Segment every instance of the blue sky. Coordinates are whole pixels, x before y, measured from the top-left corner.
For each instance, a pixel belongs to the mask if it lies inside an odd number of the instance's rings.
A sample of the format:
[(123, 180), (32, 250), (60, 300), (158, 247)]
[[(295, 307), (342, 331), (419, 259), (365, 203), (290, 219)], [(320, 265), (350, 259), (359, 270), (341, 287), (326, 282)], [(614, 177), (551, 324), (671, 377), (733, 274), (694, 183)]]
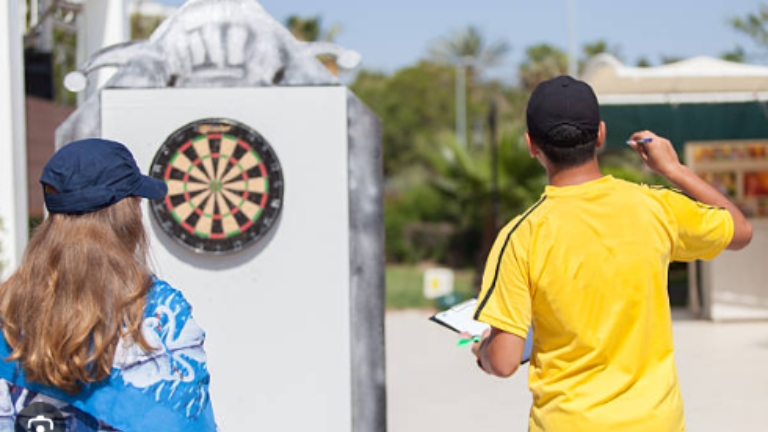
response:
[[(507, 62), (492, 72), (494, 76), (512, 79), (527, 46), (543, 42), (554, 44), (565, 50), (568, 46), (567, 13), (566, 0), (393, 0), (372, 2), (360, 0), (262, 0), (261, 4), (280, 21), (293, 14), (308, 16), (320, 15), (325, 25), (341, 24), (342, 30), (336, 41), (341, 45), (359, 51), (363, 57), (363, 67), (389, 72), (414, 63), (425, 56), (429, 46), (442, 37), (471, 24), (479, 27), (490, 40), (505, 39), (513, 48)], [(760, 0), (649, 0), (637, 1), (615, 0), (573, 0), (576, 5), (578, 45), (604, 38), (612, 46), (618, 46), (626, 63), (633, 64), (643, 55), (656, 65), (661, 55), (684, 57), (699, 55), (716, 56), (740, 43), (749, 51), (756, 48), (748, 39), (731, 29), (727, 22), (727, 18), (757, 10)], [(168, 5), (181, 5), (184, 0), (155, 0)]]

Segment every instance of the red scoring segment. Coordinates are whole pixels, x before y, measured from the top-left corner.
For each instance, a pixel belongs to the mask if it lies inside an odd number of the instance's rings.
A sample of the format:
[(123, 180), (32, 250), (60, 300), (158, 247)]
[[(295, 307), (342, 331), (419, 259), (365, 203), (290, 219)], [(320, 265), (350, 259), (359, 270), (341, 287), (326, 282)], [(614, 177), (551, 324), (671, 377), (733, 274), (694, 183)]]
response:
[(192, 145), (192, 141), (190, 140), (178, 149), (178, 153), (182, 153)]

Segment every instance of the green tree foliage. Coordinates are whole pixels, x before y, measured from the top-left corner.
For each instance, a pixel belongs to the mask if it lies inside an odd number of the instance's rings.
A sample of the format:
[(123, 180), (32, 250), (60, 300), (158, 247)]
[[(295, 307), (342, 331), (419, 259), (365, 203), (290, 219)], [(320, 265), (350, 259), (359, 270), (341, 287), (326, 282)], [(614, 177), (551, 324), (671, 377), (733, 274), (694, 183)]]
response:
[(750, 13), (742, 17), (733, 17), (728, 21), (734, 29), (748, 37), (764, 51), (768, 51), (768, 4), (761, 4), (756, 12)]
[(757, 11), (740, 17), (732, 17), (727, 20), (730, 26), (738, 32), (746, 36), (758, 47), (761, 52), (757, 53), (748, 53), (743, 47), (738, 45), (731, 50), (721, 54), (720, 57), (725, 60), (737, 62), (744, 62), (752, 57), (756, 57), (764, 59), (768, 53), (768, 4), (760, 4)]
[(651, 67), (652, 65), (649, 59), (648, 58), (643, 56), (637, 60), (636, 65), (638, 67)]
[[(525, 86), (520, 87), (485, 81), (476, 82), (468, 99), (468, 117), (470, 128), (478, 127), (471, 142), (480, 142), (466, 147), (456, 144), (454, 134), (454, 90), (456, 69), (447, 55), (441, 62), (423, 61), (390, 74), (362, 70), (350, 87), (382, 120), (385, 170), (385, 216), (387, 261), (392, 262), (414, 262), (430, 260), (456, 266), (476, 266), (483, 261), (488, 237), (494, 237), (500, 225), (521, 213), (538, 199), (546, 183), (545, 172), (535, 159), (530, 158), (524, 142), (524, 112), (530, 90), (541, 81), (567, 72), (567, 58), (564, 52), (550, 45), (535, 45), (527, 50), (520, 76)], [(491, 158), (485, 121), (489, 100), (496, 100), (499, 110), (498, 186), (499, 216), (494, 222)], [(648, 173), (621, 161), (625, 154), (608, 161), (607, 172), (638, 182), (648, 178)], [(607, 42), (599, 41), (585, 47), (584, 54), (614, 50)], [(433, 52), (430, 58), (439, 59)]]
[[(402, 69), (391, 75), (369, 71), (361, 71), (350, 88), (382, 119), (385, 172), (386, 176), (385, 217), (387, 248), (387, 259), (391, 262), (410, 262), (430, 260), (459, 265), (474, 264), (471, 258), (481, 247), (483, 229), (481, 217), (468, 217), (467, 214), (479, 214), (474, 207), (462, 214), (462, 204), (439, 190), (432, 184), (437, 173), (429, 161), (431, 157), (452, 151), (446, 143), (454, 141), (454, 79), (456, 70), (453, 66), (423, 61), (416, 65)], [(487, 150), (482, 146), (486, 133), (484, 125), (488, 101), (493, 98), (498, 100), (501, 119), (500, 130), (508, 130), (515, 124), (527, 97), (520, 91), (496, 82), (479, 82), (474, 88), (475, 97), (468, 100), (468, 116), (470, 124), (477, 123), (480, 147), (474, 145), (460, 151), (480, 164), (490, 164)], [(460, 186), (456, 183), (457, 193), (473, 190), (468, 186)], [(490, 180), (490, 168), (485, 166), (486, 182)]]
[[(466, 255), (457, 258), (463, 262), (476, 265), (481, 262), (478, 255), (486, 253), (482, 247), (482, 239), (489, 234), (493, 237), (499, 227), (488, 225), (493, 206), (492, 162), (488, 145), (481, 151), (473, 151), (448, 140), (439, 151), (423, 155), (432, 171), (429, 183), (442, 197), (444, 218), (455, 226), (454, 244), (460, 244), (465, 246), (459, 250)], [(498, 222), (503, 223), (524, 211), (528, 206), (532, 205), (542, 192), (546, 181), (543, 169), (536, 160), (531, 158), (524, 143), (522, 128), (513, 133), (505, 134), (500, 141), (498, 151), (498, 200), (500, 211), (500, 218)]]
[(375, 72), (361, 71), (350, 87), (381, 119), (383, 124), (384, 168), (386, 175), (390, 176), (400, 171), (406, 166), (416, 163), (419, 149), (430, 146), (442, 131), (451, 130), (454, 124), (454, 101), (453, 90), (455, 70), (451, 67), (423, 61), (414, 66), (403, 69), (390, 76)]
[(721, 59), (733, 62), (742, 63), (746, 62), (746, 52), (742, 47), (738, 46), (733, 49), (733, 50), (722, 53), (720, 56)]
[(538, 44), (527, 48), (525, 58), (519, 67), (519, 77), (521, 85), (526, 91), (530, 92), (540, 83), (548, 79), (567, 73), (568, 67), (568, 59), (566, 54), (560, 49), (554, 46), (547, 44)]
[(430, 186), (426, 181), (410, 181), (408, 187), (397, 191), (392, 191), (386, 194), (385, 202), (386, 257), (388, 262), (414, 263), (426, 260), (441, 262), (449, 261), (450, 244), (451, 238), (455, 230), (453, 225), (445, 220), (444, 201), (440, 194)]

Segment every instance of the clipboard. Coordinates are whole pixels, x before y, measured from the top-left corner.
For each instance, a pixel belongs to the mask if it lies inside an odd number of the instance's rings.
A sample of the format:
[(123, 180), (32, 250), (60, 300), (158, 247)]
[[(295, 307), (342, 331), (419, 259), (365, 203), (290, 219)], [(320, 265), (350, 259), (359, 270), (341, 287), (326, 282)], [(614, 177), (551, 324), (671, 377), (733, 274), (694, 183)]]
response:
[[(487, 324), (474, 320), (473, 317), (477, 304), (477, 298), (472, 298), (456, 305), (446, 310), (438, 312), (430, 317), (429, 320), (434, 322), (457, 333), (465, 332), (473, 336), (481, 336), (490, 326)], [(532, 328), (529, 328), (525, 341), (523, 352), (521, 360), (521, 364), (525, 364), (529, 361), (531, 356), (533, 339)]]

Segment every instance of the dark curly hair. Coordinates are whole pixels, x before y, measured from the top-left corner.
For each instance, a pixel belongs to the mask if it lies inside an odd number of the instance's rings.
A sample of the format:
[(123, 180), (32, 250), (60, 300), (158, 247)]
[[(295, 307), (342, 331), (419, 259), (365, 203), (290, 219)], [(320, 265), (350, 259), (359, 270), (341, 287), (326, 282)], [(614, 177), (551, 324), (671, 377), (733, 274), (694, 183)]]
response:
[(597, 138), (597, 133), (593, 134), (586, 133), (577, 127), (569, 124), (563, 124), (555, 127), (543, 136), (530, 136), (537, 146), (552, 163), (560, 168), (566, 168), (578, 166), (587, 162), (593, 158), (595, 153)]

